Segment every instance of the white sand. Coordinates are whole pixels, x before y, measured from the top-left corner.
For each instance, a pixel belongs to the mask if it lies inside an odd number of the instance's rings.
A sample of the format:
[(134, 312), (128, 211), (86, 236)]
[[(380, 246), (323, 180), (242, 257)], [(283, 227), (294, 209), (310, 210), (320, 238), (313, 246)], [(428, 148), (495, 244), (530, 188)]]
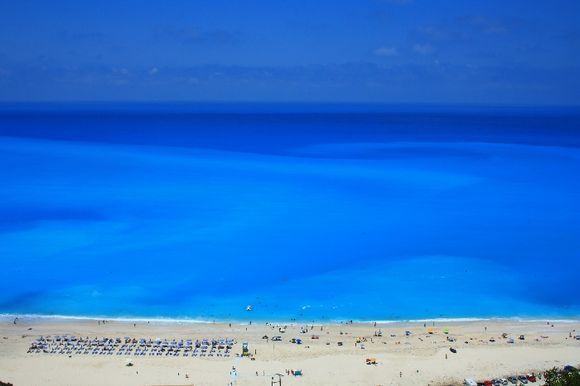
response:
[[(131, 322), (112, 321), (100, 326), (94, 320), (20, 319), (16, 326), (9, 321), (0, 322), (0, 380), (11, 382), (18, 386), (33, 385), (211, 385), (229, 385), (232, 365), (237, 367), (236, 385), (270, 385), (271, 376), (276, 373), (285, 373), (285, 369), (302, 369), (304, 377), (283, 376), (283, 385), (421, 385), (458, 384), (466, 377), (473, 377), (479, 380), (547, 369), (556, 366), (580, 364), (580, 341), (568, 338), (571, 331), (580, 331), (580, 322), (554, 322), (554, 328), (544, 322), (501, 321), (457, 322), (435, 322), (435, 334), (428, 334), (422, 323), (386, 324), (375, 327), (371, 324), (339, 325), (315, 325), (314, 330), (306, 334), (300, 334), (300, 325), (289, 326), (284, 335), (264, 324), (242, 325), (184, 323), (138, 322), (135, 328)], [(130, 357), (135, 367), (125, 367), (126, 356), (91, 356), (48, 354), (26, 354), (30, 343), (41, 335), (66, 335), (96, 337), (134, 337), (184, 339), (232, 337), (240, 342), (248, 341), (252, 353), (256, 350), (255, 361), (247, 358)], [(445, 326), (458, 341), (452, 344), (459, 351), (455, 355), (449, 351), (450, 344), (442, 330)], [(523, 333), (527, 339), (510, 344), (500, 337), (504, 331), (516, 338)], [(265, 342), (263, 336), (283, 335), (282, 342)], [(365, 350), (355, 345), (356, 337), (366, 337)], [(292, 337), (303, 338), (304, 345), (297, 345), (287, 342)], [(379, 363), (375, 366), (364, 364), (367, 357), (375, 357)], [(383, 332), (383, 338), (373, 337), (374, 331), (380, 328)], [(241, 342), (234, 346), (234, 353), (241, 353)], [(414, 332), (409, 338), (404, 335), (405, 329)], [(312, 341), (311, 334), (319, 335), (320, 339)], [(345, 343), (342, 347), (337, 345), (338, 340)], [(488, 342), (492, 337), (496, 339), (496, 343)]]

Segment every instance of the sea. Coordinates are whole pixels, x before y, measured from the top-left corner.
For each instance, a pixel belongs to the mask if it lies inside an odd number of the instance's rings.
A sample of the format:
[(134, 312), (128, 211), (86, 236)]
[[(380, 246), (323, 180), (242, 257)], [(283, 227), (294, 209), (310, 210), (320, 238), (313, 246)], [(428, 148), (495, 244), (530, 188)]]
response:
[(495, 107), (351, 104), (179, 103), (0, 103), (0, 314), (205, 321), (389, 321), (431, 319), (498, 318), (580, 318), (580, 107)]

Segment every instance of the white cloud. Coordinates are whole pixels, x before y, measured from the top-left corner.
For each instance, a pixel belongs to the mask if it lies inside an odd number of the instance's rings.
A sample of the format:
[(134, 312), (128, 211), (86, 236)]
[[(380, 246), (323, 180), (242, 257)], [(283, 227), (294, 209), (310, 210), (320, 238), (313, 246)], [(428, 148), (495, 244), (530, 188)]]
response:
[(375, 48), (374, 53), (375, 55), (384, 56), (396, 56), (399, 54), (397, 48), (391, 47), (381, 47), (376, 49)]
[(435, 49), (434, 48), (433, 46), (427, 43), (428, 44), (415, 44), (413, 47), (413, 51), (414, 51), (419, 54), (423, 55), (427, 55), (433, 53)]
[(114, 68), (111, 70), (114, 75), (126, 76), (129, 75), (129, 70), (126, 68)]

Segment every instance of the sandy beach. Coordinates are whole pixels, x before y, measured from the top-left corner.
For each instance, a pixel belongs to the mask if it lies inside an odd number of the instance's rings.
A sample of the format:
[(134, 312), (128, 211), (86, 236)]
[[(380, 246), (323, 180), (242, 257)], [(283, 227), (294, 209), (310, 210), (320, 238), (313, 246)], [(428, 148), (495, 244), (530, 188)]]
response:
[[(108, 321), (104, 323), (95, 320), (31, 318), (21, 317), (16, 324), (6, 318), (0, 325), (0, 380), (18, 385), (208, 385), (270, 385), (273, 374), (283, 374), (282, 385), (438, 385), (459, 384), (467, 377), (482, 380), (541, 371), (556, 366), (580, 364), (580, 341), (573, 339), (580, 329), (580, 321), (520, 321), (514, 320), (388, 323), (290, 324), (282, 334), (279, 325), (262, 323), (235, 324), (145, 321)], [(123, 337), (154, 339), (194, 339), (232, 338), (236, 340), (230, 357), (197, 357), (98, 355), (27, 353), (32, 342), (41, 336), (73, 335), (92, 338)], [(247, 342), (251, 357), (239, 357), (243, 341)], [(366, 358), (376, 358), (377, 365), (366, 365)], [(292, 370), (302, 370), (303, 376), (287, 374)], [(302, 344), (290, 343), (291, 338), (301, 338)], [(270, 341), (272, 336), (282, 336), (282, 341)], [(501, 336), (514, 337), (514, 344)], [(129, 360), (134, 366), (125, 366)], [(452, 354), (450, 347), (458, 351)]]

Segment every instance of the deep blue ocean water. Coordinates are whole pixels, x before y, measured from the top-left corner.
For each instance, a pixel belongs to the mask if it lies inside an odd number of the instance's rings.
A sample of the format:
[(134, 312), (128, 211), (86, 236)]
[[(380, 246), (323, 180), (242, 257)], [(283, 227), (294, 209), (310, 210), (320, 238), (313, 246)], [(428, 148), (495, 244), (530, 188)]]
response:
[(568, 108), (481, 108), (449, 106), (299, 105), (78, 104), (74, 105), (3, 104), (0, 113), (0, 313), (123, 317), (264, 320), (385, 320), (478, 317), (579, 317), (580, 313), (580, 109)]

